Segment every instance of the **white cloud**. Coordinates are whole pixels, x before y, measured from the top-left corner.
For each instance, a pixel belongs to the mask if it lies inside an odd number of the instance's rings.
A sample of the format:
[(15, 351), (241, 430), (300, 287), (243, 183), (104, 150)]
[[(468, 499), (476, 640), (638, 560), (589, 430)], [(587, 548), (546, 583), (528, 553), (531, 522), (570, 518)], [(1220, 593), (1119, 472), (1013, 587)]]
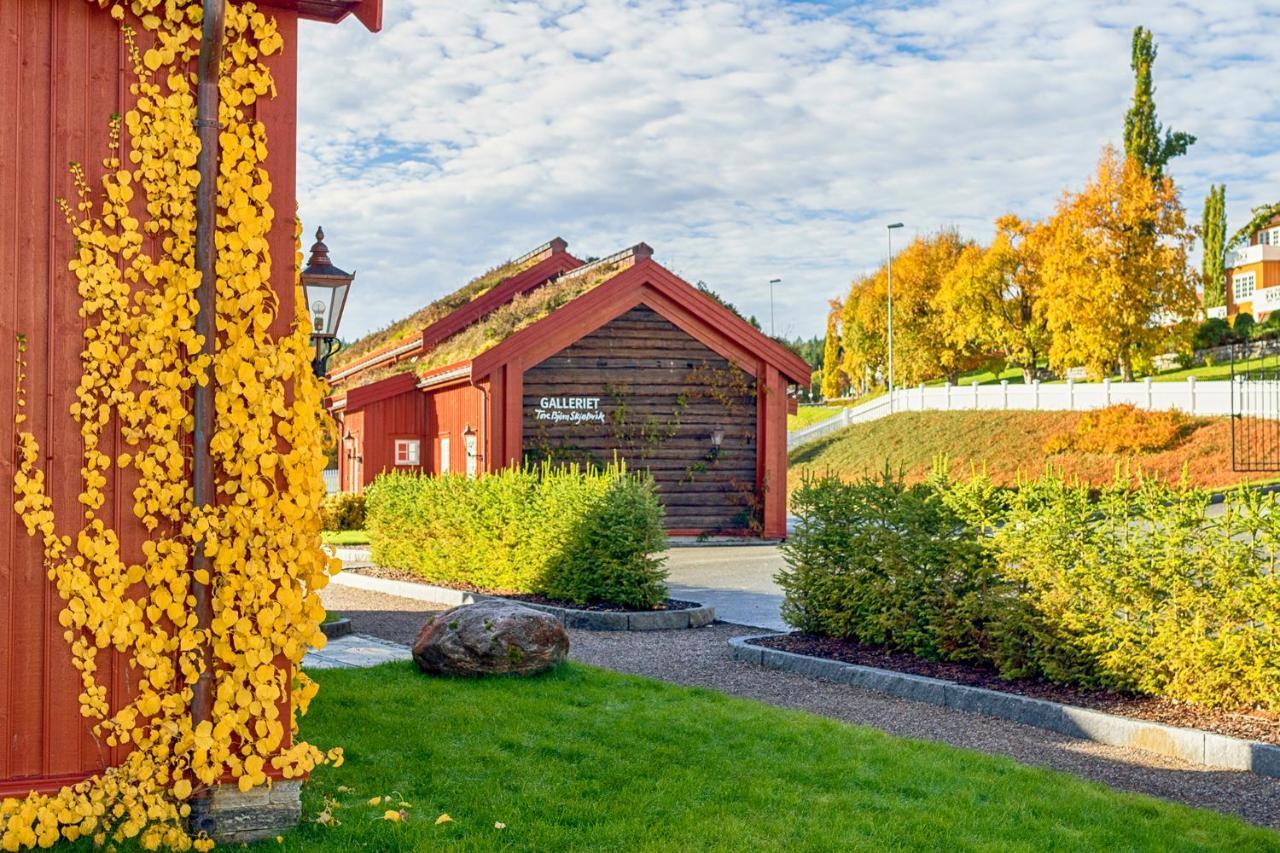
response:
[(1045, 216), (1063, 190), (1083, 184), (1105, 142), (1118, 143), (1132, 81), (1128, 61), (1130, 30), (1139, 22), (1155, 30), (1157, 103), (1163, 122), (1201, 138), (1172, 168), (1194, 220), (1209, 182), (1227, 181), (1231, 222), (1241, 224), (1252, 206), (1273, 200), (1280, 173), (1280, 93), (1268, 81), (1280, 0), (1219, 4), (1152, 2), (949, 0), (924, 4), (790, 4), (769, 0), (530, 0), (452, 3), (400, 0), (388, 3), (384, 33), (369, 36), (354, 21), (339, 27), (305, 24), (301, 31), (299, 193), (304, 224), (324, 224), (336, 263), (359, 271), (357, 296), (344, 319), (344, 333), (356, 335), (403, 315), (487, 268), (559, 234), (579, 256), (603, 255), (643, 239), (655, 247), (657, 258), (690, 280), (704, 279), (745, 311), (768, 317), (768, 278), (783, 276), (777, 295), (778, 332), (810, 335), (821, 330), (827, 299), (844, 293), (850, 277), (883, 259), (885, 222), (901, 218), (912, 232), (953, 225), (982, 240), (999, 213)]

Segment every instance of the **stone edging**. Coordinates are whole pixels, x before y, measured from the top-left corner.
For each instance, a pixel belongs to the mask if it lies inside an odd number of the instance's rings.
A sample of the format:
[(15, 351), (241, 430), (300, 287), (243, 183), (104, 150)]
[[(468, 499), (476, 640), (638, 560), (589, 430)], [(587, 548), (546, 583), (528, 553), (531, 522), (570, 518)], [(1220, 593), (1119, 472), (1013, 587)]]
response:
[(1280, 746), (1245, 740), (1202, 730), (1169, 726), (1059, 703), (955, 683), (945, 680), (792, 653), (751, 644), (747, 641), (775, 635), (763, 634), (729, 639), (731, 658), (770, 668), (794, 672), (930, 704), (986, 715), (1109, 745), (1139, 749), (1209, 767), (1249, 771), (1259, 775), (1280, 778)]
[(422, 583), (394, 580), (347, 572), (343, 572), (332, 578), (330, 583), (406, 598), (452, 606), (469, 604), (484, 600), (504, 600), (546, 612), (556, 617), (565, 627), (585, 630), (638, 631), (669, 630), (704, 627), (715, 620), (714, 607), (708, 606), (672, 611), (619, 612), (581, 610), (541, 604), (464, 591)]
[(329, 622), (322, 623), (320, 627), (327, 639), (331, 640), (350, 635), (353, 631), (352, 623), (349, 618), (343, 617)]

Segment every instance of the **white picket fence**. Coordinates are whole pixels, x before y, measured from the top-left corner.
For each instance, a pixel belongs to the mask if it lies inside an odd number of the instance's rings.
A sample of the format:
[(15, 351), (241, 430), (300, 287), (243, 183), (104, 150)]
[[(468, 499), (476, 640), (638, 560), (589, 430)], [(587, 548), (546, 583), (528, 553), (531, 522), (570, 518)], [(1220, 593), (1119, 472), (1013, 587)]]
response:
[(835, 416), (788, 434), (788, 449), (793, 449), (838, 431), (851, 424), (875, 420), (896, 412), (936, 410), (1026, 410), (1067, 411), (1097, 409), (1112, 405), (1126, 403), (1153, 410), (1176, 409), (1192, 415), (1231, 415), (1231, 381), (1198, 381), (1190, 377), (1182, 382), (1154, 382), (1150, 378), (1136, 382), (1083, 383), (1068, 379), (1065, 383), (1042, 384), (1039, 380), (1029, 384), (1013, 384), (1003, 381), (998, 385), (928, 386), (901, 389), (855, 406), (847, 407)]

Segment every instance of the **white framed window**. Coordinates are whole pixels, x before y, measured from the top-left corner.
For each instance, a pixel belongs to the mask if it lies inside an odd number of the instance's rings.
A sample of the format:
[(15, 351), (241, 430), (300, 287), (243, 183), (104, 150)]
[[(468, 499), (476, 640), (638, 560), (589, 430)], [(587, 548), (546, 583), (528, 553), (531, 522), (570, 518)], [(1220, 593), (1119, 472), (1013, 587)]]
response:
[(1256, 273), (1252, 272), (1237, 273), (1232, 276), (1233, 297), (1236, 302), (1247, 300), (1251, 298), (1255, 290), (1256, 282)]
[(440, 438), (439, 442), (440, 450), (440, 460), (439, 473), (449, 473), (450, 469), (450, 438), (446, 436)]
[(395, 466), (416, 466), (420, 464), (420, 441), (415, 439), (396, 439), (394, 444)]

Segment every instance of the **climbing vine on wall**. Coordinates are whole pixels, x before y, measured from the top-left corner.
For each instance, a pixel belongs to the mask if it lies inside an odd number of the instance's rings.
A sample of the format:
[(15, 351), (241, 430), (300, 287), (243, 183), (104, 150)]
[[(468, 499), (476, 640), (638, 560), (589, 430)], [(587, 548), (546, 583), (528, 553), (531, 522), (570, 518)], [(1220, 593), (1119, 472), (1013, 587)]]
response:
[[(211, 840), (189, 837), (183, 825), (192, 792), (230, 777), (243, 791), (268, 783), (268, 777), (296, 778), (342, 754), (295, 741), (297, 720), (317, 689), (297, 668), (309, 645), (322, 646), (320, 590), (336, 567), (320, 548), (322, 388), (310, 372), (309, 319), (299, 297), (290, 332), (277, 338), (271, 330), (281, 306), (271, 286), (270, 230), (273, 223), (265, 130), (248, 109), (275, 92), (264, 58), (283, 48), (275, 23), (250, 3), (229, 4), (221, 92), (217, 235), (218, 346), (211, 362), (201, 355), (194, 323), (199, 275), (194, 268), (196, 158), (194, 62), (200, 46), (201, 4), (195, 0), (88, 0), (123, 22), (131, 15), (149, 35), (143, 48), (129, 24), (121, 27), (135, 75), (133, 109), (110, 120), (110, 144), (96, 192), (81, 166), (72, 164), (76, 197), (60, 202), (74, 240), (73, 271), (86, 320), (79, 382), (70, 414), (79, 425), (84, 449), (76, 517), (56, 517), (36, 438), (26, 428), (20, 389), (16, 509), (30, 534), (41, 541), (49, 576), (64, 604), (59, 618), (82, 681), (81, 710), (102, 745), (129, 748), (123, 762), (60, 792), (0, 802), (0, 846), (7, 851), (89, 836), (97, 843), (136, 837), (144, 848), (209, 849)], [(218, 476), (218, 505), (195, 511), (190, 494), (191, 393), (214, 378), (216, 423), (211, 445)], [(133, 482), (133, 511), (149, 534), (139, 553), (127, 553), (103, 509), (112, 480)], [(210, 632), (199, 629), (193, 608), (190, 556), (196, 542), (211, 556), (214, 618)], [(204, 670), (207, 651), (213, 658), (213, 719), (194, 726), (189, 708), (193, 684)], [(115, 650), (129, 659), (130, 695), (114, 696), (100, 674), (100, 658)], [(21, 390), (25, 345), (20, 341), (17, 373)], [(125, 452), (115, 451), (114, 428)]]

